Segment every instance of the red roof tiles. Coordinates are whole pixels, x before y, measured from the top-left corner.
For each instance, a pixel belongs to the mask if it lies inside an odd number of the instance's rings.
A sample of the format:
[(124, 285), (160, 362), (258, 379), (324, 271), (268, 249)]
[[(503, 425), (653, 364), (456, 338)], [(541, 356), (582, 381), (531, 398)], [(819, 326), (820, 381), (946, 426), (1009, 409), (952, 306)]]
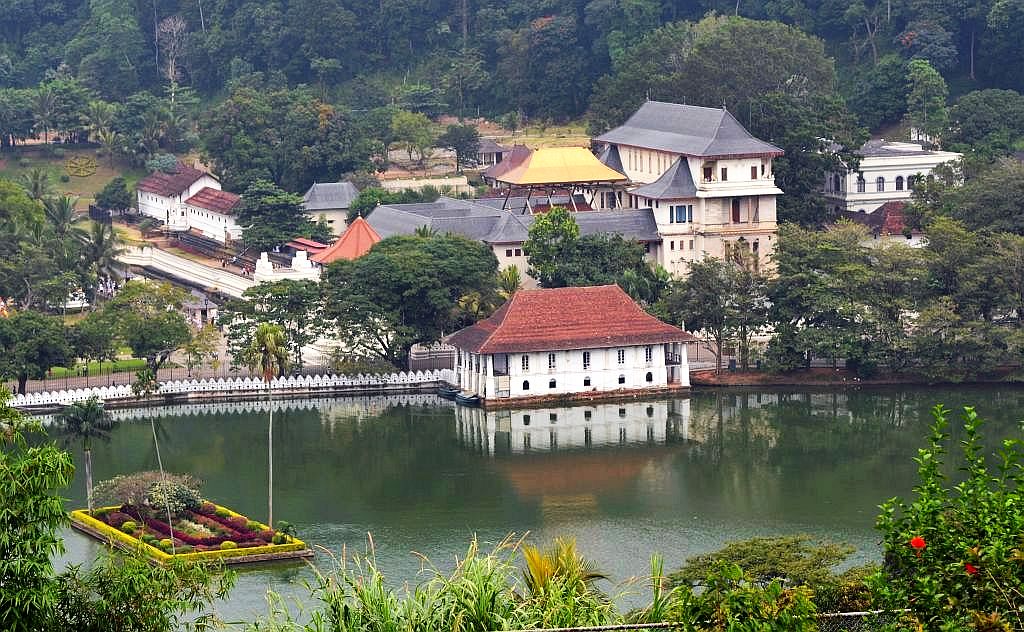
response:
[(165, 197), (175, 196), (182, 193), (203, 176), (208, 174), (204, 171), (178, 163), (177, 172), (169, 173), (157, 171), (142, 179), (136, 185), (138, 190), (156, 194)]
[(209, 187), (204, 187), (191, 197), (184, 201), (187, 205), (208, 210), (225, 215), (233, 214), (241, 199), (239, 195)]
[(487, 354), (617, 347), (694, 340), (691, 335), (648, 314), (617, 285), (520, 290), (489, 318), (454, 333), (446, 338), (447, 343), (474, 353)]
[(329, 247), (324, 250), (313, 255), (310, 260), (322, 264), (328, 264), (342, 259), (353, 260), (358, 258), (370, 250), (381, 238), (365, 219), (360, 216), (355, 219), (341, 236)]

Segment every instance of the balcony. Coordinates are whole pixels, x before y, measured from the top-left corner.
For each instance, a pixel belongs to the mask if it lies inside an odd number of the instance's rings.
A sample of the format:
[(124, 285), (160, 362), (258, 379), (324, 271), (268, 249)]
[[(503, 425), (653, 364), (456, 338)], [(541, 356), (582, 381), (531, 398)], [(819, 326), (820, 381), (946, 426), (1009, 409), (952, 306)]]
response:
[(666, 366), (677, 366), (682, 364), (682, 359), (681, 354), (665, 351), (665, 362)]

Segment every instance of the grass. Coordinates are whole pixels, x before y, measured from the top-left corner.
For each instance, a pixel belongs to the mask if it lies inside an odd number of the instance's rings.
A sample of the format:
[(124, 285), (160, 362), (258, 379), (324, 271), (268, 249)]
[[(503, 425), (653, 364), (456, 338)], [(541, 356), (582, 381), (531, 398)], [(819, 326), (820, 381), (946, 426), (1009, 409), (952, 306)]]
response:
[[(133, 169), (115, 160), (112, 168), (108, 158), (97, 156), (95, 149), (60, 147), (65, 150), (64, 156), (59, 158), (48, 154), (43, 146), (18, 147), (0, 154), (0, 178), (19, 181), (23, 174), (34, 168), (42, 168), (49, 174), (53, 192), (72, 195), (80, 198), (76, 208), (83, 211), (94, 200), (96, 195), (109, 181), (118, 176), (124, 177), (130, 190), (140, 178), (145, 177), (145, 169)], [(84, 177), (70, 176), (69, 182), (61, 182), (60, 175), (69, 175), (65, 168), (65, 161), (74, 156), (89, 156), (97, 159), (97, 170), (95, 174)]]
[(83, 368), (88, 367), (87, 376), (96, 376), (108, 373), (115, 372), (139, 370), (146, 367), (146, 360), (137, 358), (126, 359), (111, 361), (105, 361), (101, 362), (97, 361), (90, 362), (86, 365), (80, 364), (73, 369), (69, 369), (65, 367), (55, 367), (50, 370), (50, 376), (53, 378), (76, 377), (85, 377), (82, 373)]

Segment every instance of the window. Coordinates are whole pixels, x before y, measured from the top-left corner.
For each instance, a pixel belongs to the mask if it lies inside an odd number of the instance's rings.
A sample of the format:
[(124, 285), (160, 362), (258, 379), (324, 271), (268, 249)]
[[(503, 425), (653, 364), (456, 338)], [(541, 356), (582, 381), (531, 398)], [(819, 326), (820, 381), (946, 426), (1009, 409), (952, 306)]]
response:
[(591, 378), (587, 375), (584, 379), (583, 384), (588, 387), (591, 386)]
[(588, 410), (584, 411), (584, 419), (588, 421), (591, 420), (592, 416), (592, 412), (591, 410)]
[(740, 223), (740, 201), (737, 197), (732, 200), (731, 218), (733, 223)]
[(529, 371), (529, 356), (524, 354), (521, 359), (521, 366), (524, 373)]
[(653, 171), (652, 167), (651, 154), (647, 154), (647, 168), (648, 172), (649, 172)]
[(557, 413), (549, 413), (549, 420), (552, 424), (553, 423), (557, 422)]
[(689, 250), (691, 250), (691, 252), (694, 248), (694, 240), (690, 239), (692, 240), (689, 240)]
[(653, 358), (653, 346), (645, 346), (645, 362), (652, 362)]
[(876, 180), (876, 192), (884, 192), (885, 188), (885, 177), (878, 177)]
[(646, 254), (650, 254), (651, 250), (651, 245), (649, 242), (645, 242), (644, 245), (644, 250)]
[(524, 413), (523, 418), (523, 425), (526, 426), (530, 425), (531, 419), (530, 415)]
[(621, 374), (618, 377), (618, 384), (625, 384), (625, 376)]
[(621, 365), (625, 364), (625, 350), (623, 349), (618, 349), (617, 352), (617, 361), (619, 365)]
[[(679, 205), (671, 208), (670, 212), (675, 218), (675, 223), (687, 223), (688, 209), (688, 205)], [(692, 209), (692, 205), (690, 205), (689, 208)]]
[(653, 382), (653, 376), (652, 372), (647, 372), (645, 378), (646, 382), (650, 383)]
[(647, 417), (652, 418), (653, 418), (654, 414), (654, 407), (649, 405), (646, 409), (646, 413)]
[(589, 351), (584, 351), (582, 355), (583, 363), (583, 368), (586, 369), (590, 368), (591, 364), (591, 355)]
[(897, 176), (895, 180), (895, 191), (904, 191), (904, 178), (901, 176)]
[(675, 250), (675, 241), (670, 241), (670, 250)]
[(512, 257), (513, 255), (513, 250), (511, 249), (506, 249), (505, 252), (505, 256), (508, 257)]
[(556, 368), (556, 353), (548, 353), (548, 367), (550, 371)]
[(858, 174), (857, 184), (856, 185), (856, 189), (858, 193), (864, 193), (866, 190), (866, 183), (864, 179), (862, 174)]
[(713, 177), (713, 167), (707, 166), (703, 168), (703, 178), (704, 182), (711, 182)]
[(756, 166), (751, 166), (750, 169), (751, 176), (751, 180), (757, 180), (758, 176), (758, 171)]
[(550, 381), (549, 379), (549, 389), (553, 389), (556, 388), (556, 381), (555, 379), (551, 379)]
[(721, 181), (723, 182), (727, 181), (728, 177), (728, 172), (727, 168), (723, 167), (720, 169)]
[(524, 380), (522, 384), (522, 390), (524, 391), (528, 391), (530, 387), (530, 385), (529, 381), (525, 380)]
[(626, 417), (626, 409), (624, 408), (619, 408), (618, 411), (618, 415), (621, 419), (622, 418)]
[(518, 257), (521, 256), (522, 256), (522, 249), (520, 248), (515, 248), (514, 251), (514, 255)]

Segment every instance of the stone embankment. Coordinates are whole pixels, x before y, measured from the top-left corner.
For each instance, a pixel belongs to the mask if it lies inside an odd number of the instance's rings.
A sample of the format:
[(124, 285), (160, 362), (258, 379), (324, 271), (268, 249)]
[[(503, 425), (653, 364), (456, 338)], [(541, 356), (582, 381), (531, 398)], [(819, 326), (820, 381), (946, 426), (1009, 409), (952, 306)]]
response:
[[(173, 381), (161, 383), (157, 392), (149, 396), (141, 398), (135, 396), (130, 385), (65, 390), (15, 395), (9, 403), (16, 408), (37, 412), (55, 411), (67, 405), (96, 397), (112, 408), (223, 401), (241, 401), (268, 397), (268, 385), (261, 380), (247, 377)], [(369, 375), (292, 376), (274, 379), (269, 384), (269, 394), (275, 398), (286, 398), (315, 396), (377, 394), (432, 391), (440, 384), (454, 380), (453, 371), (445, 370)]]

